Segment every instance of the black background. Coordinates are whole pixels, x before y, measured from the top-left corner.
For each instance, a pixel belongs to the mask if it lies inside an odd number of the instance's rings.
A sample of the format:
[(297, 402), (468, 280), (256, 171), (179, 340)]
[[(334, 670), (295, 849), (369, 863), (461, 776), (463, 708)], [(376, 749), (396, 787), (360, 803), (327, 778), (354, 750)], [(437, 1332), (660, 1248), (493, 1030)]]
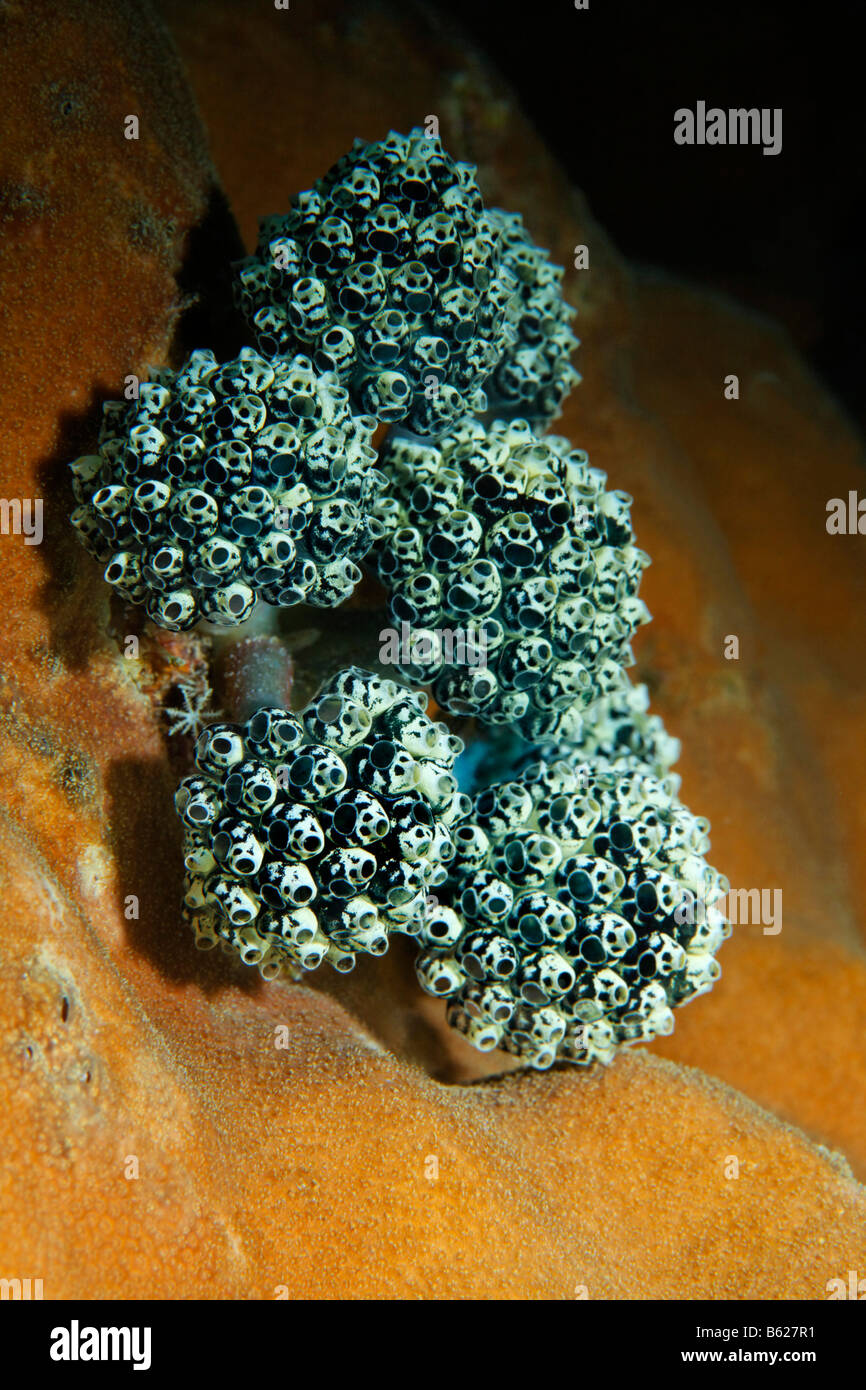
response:
[[(866, 287), (863, 271), (864, 153), (866, 130), (866, 6), (862, 0), (816, 0), (811, 4), (732, 0), (644, 0), (589, 0), (589, 10), (576, 12), (572, 0), (496, 3), (489, 0), (434, 0), (434, 7), (456, 21), (510, 82), (527, 114), (587, 197), (594, 214), (627, 257), (720, 290), (781, 321), (819, 376), (862, 426), (866, 426), (866, 404), (861, 386), (866, 362), (863, 333)], [(773, 157), (752, 146), (681, 147), (673, 143), (674, 110), (694, 108), (699, 99), (718, 107), (783, 107), (782, 152)]]

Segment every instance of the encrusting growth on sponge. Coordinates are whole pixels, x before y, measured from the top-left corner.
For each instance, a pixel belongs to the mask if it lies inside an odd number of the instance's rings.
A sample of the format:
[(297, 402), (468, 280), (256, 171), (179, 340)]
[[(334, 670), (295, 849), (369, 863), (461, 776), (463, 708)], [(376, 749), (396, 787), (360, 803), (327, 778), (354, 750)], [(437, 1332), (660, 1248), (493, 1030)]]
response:
[(281, 708), (262, 708), (240, 725), (213, 725), (202, 733), (196, 746), (197, 773), (181, 782), (175, 802), (186, 829), (186, 915), (203, 950), (220, 944), (268, 977), (316, 968), (325, 958), (340, 972), (353, 968), (356, 952), (383, 954), (392, 930), (417, 935), (429, 891), (442, 882), (453, 851), (451, 828), (468, 809), (451, 769), (463, 743), (425, 715), (426, 697), (362, 670), (350, 667), (333, 677), (299, 717)]
[(433, 923), (417, 963), (419, 980), (428, 993), (449, 998), (449, 1021), (482, 1050), (501, 1046), (542, 1070), (559, 1057), (577, 1063), (610, 1060), (618, 1047), (673, 1030), (672, 1007), (709, 989), (720, 973), (714, 954), (731, 929), (714, 903), (727, 892), (727, 882), (705, 862), (708, 824), (692, 815), (677, 799), (677, 776), (658, 777), (643, 769), (613, 769), (596, 759), (577, 770), (567, 761), (532, 762), (518, 778), (485, 788), (475, 797), (471, 812), (455, 831), (456, 852), (443, 896), (463, 926), (460, 933), (437, 938), (438, 924)]
[(105, 578), (127, 601), (146, 604), (148, 616), (161, 627), (183, 631), (202, 619), (222, 627), (239, 625), (250, 616), (259, 595), (272, 604), (334, 606), (350, 595), (361, 574), (355, 562), (366, 554), (381, 529), (370, 513), (372, 498), (383, 483), (371, 442), (377, 421), (351, 412), (347, 393), (333, 374), (318, 373), (306, 358), (267, 360), (245, 347), (235, 359), (220, 366), (210, 351), (193, 352), (180, 372), (157, 371), (132, 403), (106, 403), (98, 452), (72, 465), (77, 507), (71, 519), (86, 547), (106, 566)]
[[(679, 780), (670, 770), (680, 748), (628, 677), (633, 633), (651, 616), (637, 592), (648, 557), (634, 542), (628, 493), (608, 490), (606, 475), (563, 437), (542, 434), (579, 378), (561, 271), (533, 241), (518, 215), (484, 208), (472, 165), (451, 160), (437, 139), (418, 130), (370, 144), (360, 141), (283, 216), (264, 219), (256, 253), (236, 266), (236, 293), (252, 344), (223, 365), (208, 351), (194, 351), (179, 372), (158, 369), (131, 403), (107, 403), (97, 452), (74, 463), (75, 527), (116, 591), (165, 629), (185, 630), (204, 619), (222, 663), (229, 722), (208, 725), (196, 739), (196, 772), (180, 782), (175, 803), (185, 828), (185, 913), (200, 948), (220, 946), (271, 979), (330, 964), (349, 971), (359, 952), (381, 956), (393, 931), (419, 938), (418, 976), (424, 990), (447, 1001), (447, 1020), (480, 1050), (503, 1047), (532, 1067), (611, 1060), (618, 1048), (671, 1030), (674, 1006), (709, 989), (719, 972), (714, 954), (731, 929), (716, 905), (728, 886), (706, 860), (708, 826), (678, 801)], [(411, 647), (394, 664), (405, 682), (429, 685), (446, 713), (476, 717), (487, 738), (474, 799), (459, 791), (454, 768), (463, 742), (426, 715), (427, 695), (355, 666), (339, 672), (300, 715), (289, 710), (293, 665), (278, 632), (279, 609), (302, 603), (334, 608), (352, 594), (365, 559), (386, 585), (392, 620), (411, 632)], [(463, 631), (480, 660), (471, 661), (439, 637)], [(175, 711), (178, 727), (196, 727), (201, 710)], [(378, 458), (371, 441), (381, 423), (392, 427)]]
[(360, 141), (312, 188), (294, 197), (289, 215), (263, 219), (256, 253), (237, 267), (237, 298), (261, 352), (271, 354), (307, 353), (322, 370), (334, 371), (346, 383), (358, 408), (388, 422), (402, 421), (421, 436), (437, 436), (467, 412), (484, 413), (487, 381), (503, 411), (546, 422), (558, 412), (562, 399), (579, 378), (568, 362), (577, 342), (567, 325), (574, 312), (561, 300), (561, 272), (532, 241), (516, 215), (485, 210), (472, 165), (450, 159), (438, 139), (416, 129), (407, 137), (392, 133), (376, 144)]
[[(386, 533), (373, 551), (380, 576), (389, 588), (392, 618), (410, 623), (422, 659), (399, 668), (406, 679), (433, 682), (434, 695), (446, 710), (477, 716), (482, 723), (508, 724), (532, 742), (559, 738), (563, 718), (626, 685), (625, 667), (633, 662), (629, 639), (650, 614), (635, 592), (649, 557), (634, 545), (627, 493), (606, 491), (604, 474), (560, 436), (537, 437), (525, 421), (495, 422), (489, 429), (467, 418), (435, 447), (398, 437), (386, 447), (382, 464), (390, 485), (377, 499), (376, 511)], [(450, 665), (436, 649), (433, 633), (463, 625), (481, 632), (486, 661), (474, 667)]]

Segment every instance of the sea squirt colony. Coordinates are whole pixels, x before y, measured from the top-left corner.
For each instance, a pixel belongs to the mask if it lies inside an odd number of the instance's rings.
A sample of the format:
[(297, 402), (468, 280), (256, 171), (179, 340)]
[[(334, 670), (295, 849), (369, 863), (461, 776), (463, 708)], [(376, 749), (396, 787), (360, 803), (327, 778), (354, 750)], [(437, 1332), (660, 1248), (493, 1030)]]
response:
[[(351, 970), (358, 952), (381, 956), (395, 930), (418, 940), (418, 980), (427, 992), (447, 1000), (447, 1020), (481, 1051), (501, 1046), (532, 1067), (611, 1060), (618, 1048), (671, 1031), (674, 1007), (710, 988), (720, 972), (714, 954), (731, 929), (717, 906), (728, 884), (706, 861), (709, 826), (678, 801), (677, 746), (628, 677), (632, 636), (650, 615), (636, 592), (649, 557), (635, 545), (627, 493), (608, 490), (606, 476), (564, 438), (544, 433), (579, 377), (569, 360), (576, 344), (560, 271), (534, 243), (517, 214), (484, 208), (473, 166), (450, 159), (438, 139), (417, 131), (355, 146), (283, 216), (263, 219), (256, 252), (236, 267), (236, 298), (247, 325), (249, 344), (229, 363), (195, 350), (178, 372), (157, 369), (132, 402), (106, 403), (97, 452), (73, 463), (74, 527), (118, 594), (169, 630), (242, 627), (257, 605), (336, 607), (351, 595), (366, 563), (387, 588), (391, 617), (419, 636), (467, 626), (483, 633), (484, 664), (461, 664), (437, 643), (433, 662), (409, 659), (396, 667), (403, 683), (354, 667), (338, 672), (299, 715), (271, 700), (241, 722), (209, 725), (197, 738), (196, 771), (181, 782), (175, 802), (185, 830), (185, 915), (202, 950), (220, 946), (271, 979), (330, 965)], [(474, 797), (460, 792), (454, 769), (462, 740), (427, 716), (424, 683), (447, 714), (475, 717), (489, 744)], [(371, 441), (380, 423), (391, 427), (378, 455)]]

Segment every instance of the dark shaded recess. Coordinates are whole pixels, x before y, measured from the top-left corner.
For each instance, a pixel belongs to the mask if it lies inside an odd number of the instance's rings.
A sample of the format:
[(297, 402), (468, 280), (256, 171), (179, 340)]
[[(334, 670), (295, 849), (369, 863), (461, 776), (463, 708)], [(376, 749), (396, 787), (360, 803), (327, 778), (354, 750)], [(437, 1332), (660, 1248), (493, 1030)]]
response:
[(94, 616), (100, 602), (101, 568), (85, 551), (68, 519), (75, 505), (69, 464), (78, 457), (95, 450), (103, 400), (113, 398), (100, 384), (92, 390), (87, 404), (80, 412), (64, 412), (58, 417), (58, 448), (39, 462), (35, 471), (39, 495), (43, 500), (44, 542), (38, 549), (39, 558), (45, 568), (45, 577), (38, 591), (38, 604), (48, 617), (50, 634), (47, 646), (72, 670), (84, 670), (102, 642)]
[(104, 566), (86, 552), (68, 518), (76, 506), (69, 464), (79, 457), (95, 451), (104, 400), (117, 398), (119, 393), (99, 385), (93, 388), (87, 405), (79, 412), (64, 412), (59, 416), (59, 447), (38, 464), (35, 471), (39, 495), (43, 500), (44, 543), (38, 549), (38, 557), (44, 567), (44, 578), (38, 589), (37, 603), (49, 620), (49, 636), (45, 644), (45, 650), (71, 670), (86, 670), (95, 654), (105, 646), (103, 604), (110, 608), (109, 632), (141, 636), (147, 620), (144, 607), (126, 604), (103, 581)]
[[(58, 449), (39, 463), (36, 474), (44, 507), (45, 543), (38, 550), (48, 573), (38, 598), (51, 623), (50, 646), (71, 669), (84, 669), (102, 640), (92, 616), (102, 590), (101, 566), (85, 552), (67, 518), (75, 506), (69, 464), (82, 454), (96, 451), (103, 402), (120, 397), (120, 388), (98, 382), (81, 412), (67, 412), (60, 417)], [(172, 344), (171, 357), (177, 367), (195, 347), (210, 347), (221, 361), (235, 355), (246, 340), (242, 320), (233, 308), (231, 262), (245, 253), (240, 235), (222, 189), (212, 187), (205, 214), (186, 237), (184, 261), (177, 277), (179, 295), (185, 307), (180, 315)], [(123, 631), (136, 631), (134, 618), (126, 621)], [(139, 363), (139, 371), (149, 364)]]
[(206, 214), (187, 235), (183, 263), (176, 278), (183, 309), (178, 321), (172, 345), (172, 361), (178, 368), (191, 351), (200, 348), (210, 348), (221, 362), (236, 355), (242, 346), (252, 342), (239, 311), (234, 306), (232, 290), (233, 280), (232, 264), (246, 254), (239, 230), (223, 190), (214, 184), (209, 192)]
[[(259, 972), (241, 964), (236, 956), (229, 957), (218, 948), (206, 953), (196, 949), (192, 931), (182, 917), (183, 881), (183, 828), (173, 804), (176, 783), (167, 761), (130, 758), (113, 763), (107, 771), (107, 823), (111, 828), (111, 845), (117, 866), (118, 906), (132, 948), (147, 957), (163, 977), (176, 983), (194, 982), (208, 995), (228, 987), (239, 987), (255, 993), (265, 986)], [(134, 894), (139, 900), (139, 919), (125, 918), (126, 898)]]
[(418, 946), (416, 942), (396, 932), (390, 936), (388, 953), (378, 958), (361, 954), (357, 956), (355, 968), (347, 974), (340, 974), (326, 964), (304, 976), (302, 983), (315, 992), (331, 997), (380, 1042), (399, 1057), (420, 1065), (429, 1076), (443, 1084), (457, 1084), (460, 1074), (460, 1063), (453, 1058), (449, 1049), (449, 1033), (444, 1028), (445, 1003), (437, 1000), (429, 1017), (418, 1010), (417, 1003), (420, 989), (414, 967)]
[[(589, 9), (577, 12), (571, 0), (539, 0), (531, 9), (503, 7), (499, 0), (430, 0), (430, 8), (456, 23), (511, 84), (516, 99), (574, 182), (586, 195), (593, 214), (628, 259), (716, 289), (784, 323), (800, 351), (856, 420), (866, 425), (866, 341), (860, 327), (866, 316), (866, 278), (862, 266), (862, 231), (866, 202), (866, 113), (862, 99), (862, 0), (827, 0), (819, 6), (788, 0), (734, 0), (696, 5), (693, 0), (589, 0)], [(718, 107), (783, 107), (783, 148), (778, 156), (764, 156), (759, 148), (731, 146), (679, 147), (673, 142), (673, 111), (702, 101)]]

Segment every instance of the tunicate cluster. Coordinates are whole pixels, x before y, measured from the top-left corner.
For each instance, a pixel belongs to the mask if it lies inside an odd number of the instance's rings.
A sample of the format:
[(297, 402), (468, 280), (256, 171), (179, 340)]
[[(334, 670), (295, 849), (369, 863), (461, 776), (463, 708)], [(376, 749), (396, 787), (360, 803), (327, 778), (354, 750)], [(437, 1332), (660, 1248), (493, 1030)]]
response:
[(452, 828), (466, 814), (469, 800), (459, 794), (451, 767), (463, 743), (425, 713), (426, 697), (358, 668), (347, 668), (330, 680), (300, 715), (274, 707), (258, 709), (244, 724), (213, 724), (202, 732), (196, 745), (196, 773), (180, 782), (175, 802), (185, 828), (186, 914), (202, 950), (219, 945), (269, 978), (314, 969), (327, 959), (339, 972), (352, 969), (358, 952), (384, 954), (391, 931), (418, 934), (430, 890), (443, 883), (453, 850)]
[(530, 745), (506, 727), (494, 729), (478, 746), (473, 770), (468, 773), (469, 759), (464, 759), (463, 789), (475, 792), (494, 782), (510, 780), (520, 775), (542, 756), (547, 763), (567, 759), (578, 772), (600, 765), (615, 771), (637, 771), (664, 779), (680, 756), (680, 742), (667, 731), (660, 716), (649, 712), (649, 693), (646, 685), (628, 682), (613, 694), (600, 698), (583, 710), (571, 709), (564, 712), (557, 723), (558, 741), (545, 742), (541, 747)]
[(85, 545), (106, 566), (105, 579), (127, 601), (146, 604), (148, 616), (161, 627), (182, 631), (202, 618), (226, 628), (245, 621), (260, 596), (271, 604), (333, 606), (348, 597), (361, 575), (357, 563), (383, 529), (371, 516), (372, 501), (384, 482), (371, 443), (377, 421), (352, 412), (347, 392), (335, 375), (317, 372), (308, 358), (266, 360), (249, 347), (221, 366), (210, 351), (193, 351), (180, 373), (159, 369), (130, 402), (107, 402), (97, 452), (72, 464), (77, 507), (71, 519)]
[[(251, 345), (221, 365), (210, 351), (194, 351), (180, 370), (156, 370), (131, 401), (106, 404), (97, 452), (73, 463), (74, 525), (115, 591), (165, 629), (244, 624), (260, 598), (275, 609), (302, 603), (332, 608), (352, 595), (365, 556), (386, 585), (392, 625), (379, 657), (411, 685), (429, 684), (441, 708), (487, 727), (474, 800), (459, 791), (453, 768), (462, 741), (426, 715), (427, 696), (355, 667), (339, 672), (299, 715), (288, 710), (288, 655), (277, 636), (252, 635), (224, 659), (224, 697), (238, 722), (208, 725), (196, 740), (196, 772), (181, 781), (175, 803), (185, 829), (185, 915), (202, 950), (219, 946), (271, 979), (330, 964), (346, 972), (360, 953), (383, 955), (393, 931), (419, 939), (418, 976), (425, 990), (447, 1001), (448, 1021), (481, 1051), (502, 1046), (533, 1067), (611, 1060), (617, 1048), (671, 1031), (673, 1007), (710, 988), (719, 973), (714, 954), (730, 929), (718, 905), (728, 885), (706, 861), (709, 826), (678, 801), (677, 744), (628, 677), (632, 635), (650, 616), (637, 591), (649, 557), (634, 543), (628, 493), (607, 490), (605, 474), (561, 436), (540, 436), (580, 377), (572, 366), (574, 310), (562, 300), (562, 272), (533, 241), (519, 215), (484, 207), (472, 165), (452, 160), (436, 136), (418, 130), (355, 146), (281, 216), (263, 219), (256, 253), (236, 266), (236, 295)], [(379, 461), (371, 441), (379, 424), (392, 426)]]
[[(393, 622), (406, 624), (413, 644), (397, 668), (408, 681), (431, 681), (436, 699), (446, 710), (512, 726), (533, 743), (558, 739), (563, 717), (625, 687), (632, 633), (650, 617), (636, 590), (649, 557), (634, 544), (627, 493), (606, 491), (604, 473), (590, 466), (586, 454), (558, 436), (536, 437), (526, 421), (496, 422), (487, 430), (476, 420), (466, 419), (436, 447), (398, 436), (386, 449), (381, 463), (389, 484), (375, 506), (386, 533), (373, 551), (379, 574), (388, 588)], [(460, 632), (473, 637), (474, 664), (450, 656), (442, 636)]]
[(346, 384), (359, 408), (385, 422), (403, 421), (418, 434), (435, 437), (465, 413), (485, 411), (484, 381), (494, 375), (497, 395), (539, 417), (552, 416), (575, 376), (567, 357), (577, 344), (567, 325), (572, 311), (562, 304), (558, 273), (513, 217), (485, 210), (472, 165), (447, 156), (438, 138), (416, 128), (407, 137), (393, 132), (378, 143), (360, 141), (312, 188), (294, 197), (289, 215), (263, 219), (256, 254), (238, 265), (236, 298), (262, 352), (269, 355), (304, 351), (320, 370), (335, 371)]
[(573, 761), (535, 761), (519, 777), (482, 789), (454, 834), (456, 850), (442, 898), (445, 920), (426, 923), (416, 970), (426, 992), (449, 1000), (448, 1021), (482, 1051), (501, 1047), (542, 1070), (559, 1058), (581, 1064), (611, 1060), (617, 1048), (672, 1031), (673, 1007), (710, 989), (720, 972), (714, 955), (731, 928), (716, 904), (729, 886), (706, 861), (708, 823), (694, 816), (678, 799), (678, 776), (657, 777), (638, 768), (612, 768), (602, 759), (576, 769)]
[(569, 325), (576, 311), (563, 300), (561, 285), (564, 270), (550, 262), (547, 253), (534, 243), (519, 214), (492, 209), (489, 216), (502, 238), (504, 262), (518, 279), (517, 301), (512, 301), (511, 317), (516, 331), (515, 340), (486, 386), (489, 410), (498, 417), (523, 418), (538, 426), (545, 426), (559, 415), (565, 397), (581, 379), (570, 359), (579, 344)]

